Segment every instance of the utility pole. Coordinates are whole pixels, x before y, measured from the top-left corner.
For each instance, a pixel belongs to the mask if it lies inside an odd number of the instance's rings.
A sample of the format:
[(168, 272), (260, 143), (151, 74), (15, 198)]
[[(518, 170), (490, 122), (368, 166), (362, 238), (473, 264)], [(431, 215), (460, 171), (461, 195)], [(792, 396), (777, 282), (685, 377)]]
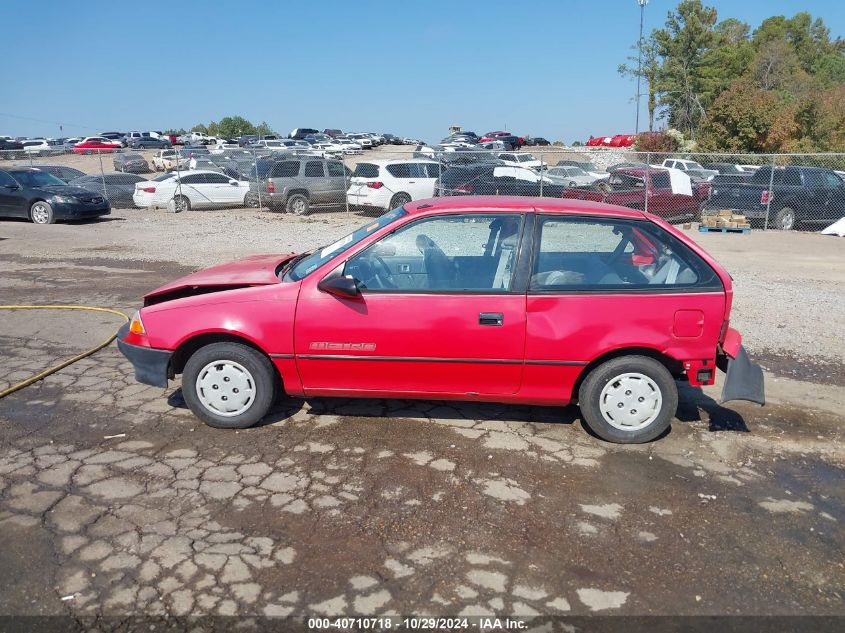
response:
[(648, 3), (648, 0), (637, 0), (640, 10), (640, 21), (638, 45), (638, 59), (637, 82), (636, 105), (636, 113), (635, 134), (638, 134), (639, 123), (641, 92), (641, 78), (642, 56), (643, 24), (643, 18), (645, 5)]

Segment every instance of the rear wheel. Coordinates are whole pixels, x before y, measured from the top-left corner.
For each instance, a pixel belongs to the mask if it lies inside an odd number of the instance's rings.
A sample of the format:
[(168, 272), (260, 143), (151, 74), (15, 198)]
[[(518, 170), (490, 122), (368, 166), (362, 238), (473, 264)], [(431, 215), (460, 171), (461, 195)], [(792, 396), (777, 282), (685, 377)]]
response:
[(404, 193), (398, 193), (392, 197), (389, 208), (392, 210), (403, 206), (411, 202), (411, 198), (408, 194)]
[(177, 213), (190, 210), (191, 207), (189, 199), (185, 196), (181, 195), (178, 195), (174, 197), (175, 212)]
[(246, 428), (252, 426), (265, 416), (275, 401), (279, 390), (278, 376), (271, 362), (265, 355), (253, 348), (239, 343), (223, 342), (211, 344), (201, 348), (190, 357), (184, 368), (182, 379), (182, 388), (185, 401), (194, 414), (210, 426), (217, 428)]
[(793, 230), (796, 225), (796, 218), (794, 210), (788, 207), (784, 207), (776, 213), (772, 221), (773, 227), (777, 229), (786, 230)]
[(287, 212), (297, 215), (302, 216), (308, 215), (310, 212), (310, 208), (308, 198), (302, 194), (294, 194), (288, 198), (286, 208)]
[(614, 443), (641, 443), (650, 441), (658, 437), (666, 431), (676, 411), (678, 399), (677, 388), (672, 376), (663, 364), (649, 357), (635, 355), (612, 359), (593, 369), (581, 385), (578, 396), (583, 419), (592, 431), (601, 438)]

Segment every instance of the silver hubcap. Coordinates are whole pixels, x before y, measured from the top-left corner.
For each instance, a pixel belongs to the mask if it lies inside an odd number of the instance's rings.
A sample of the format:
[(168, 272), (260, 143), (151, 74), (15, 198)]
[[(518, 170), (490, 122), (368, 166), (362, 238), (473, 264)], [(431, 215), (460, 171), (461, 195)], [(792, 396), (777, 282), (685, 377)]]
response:
[(300, 199), (294, 200), (293, 209), (295, 214), (300, 214), (304, 211), (305, 207), (305, 201)]
[(196, 391), (199, 399), (203, 406), (215, 414), (226, 417), (234, 417), (246, 412), (251, 406), (255, 399), (256, 388), (254, 379), (247, 369), (238, 363), (228, 360), (210, 362), (200, 372), (196, 381)]
[(49, 219), (49, 211), (45, 206), (40, 204), (36, 204), (32, 209), (32, 218), (35, 223), (47, 223)]
[(610, 380), (601, 391), (600, 400), (600, 410), (605, 421), (615, 428), (626, 431), (635, 431), (645, 428), (655, 420), (660, 412), (662, 405), (662, 395), (659, 388), (652, 379), (642, 373), (624, 373)]
[(782, 217), (781, 223), (782, 229), (787, 230), (792, 230), (794, 223), (794, 215), (790, 212), (786, 212)]
[(187, 206), (185, 199), (180, 197), (181, 198), (177, 198), (175, 202), (175, 206), (177, 210), (182, 211), (186, 210)]

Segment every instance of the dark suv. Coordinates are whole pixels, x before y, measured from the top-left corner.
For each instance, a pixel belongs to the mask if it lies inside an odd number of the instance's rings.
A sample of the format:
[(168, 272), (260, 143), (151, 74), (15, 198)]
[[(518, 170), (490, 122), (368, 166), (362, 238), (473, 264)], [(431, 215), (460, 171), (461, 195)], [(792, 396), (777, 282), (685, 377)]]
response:
[(262, 199), (271, 210), (278, 211), (284, 210), (297, 215), (307, 215), (313, 207), (339, 207), (345, 204), (346, 189), (351, 173), (340, 160), (329, 160), (312, 157), (297, 157), (274, 162), (266, 178), (259, 181), (251, 181), (249, 199), (257, 199), (259, 191)]

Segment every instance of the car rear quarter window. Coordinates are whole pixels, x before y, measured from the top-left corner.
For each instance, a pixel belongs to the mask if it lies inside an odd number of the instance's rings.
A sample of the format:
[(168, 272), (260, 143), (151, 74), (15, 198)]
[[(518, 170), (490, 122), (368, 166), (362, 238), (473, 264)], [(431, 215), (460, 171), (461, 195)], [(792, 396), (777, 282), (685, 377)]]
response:
[(358, 163), (352, 176), (364, 178), (379, 178), (380, 169), (379, 165), (368, 163)]
[(324, 165), (322, 161), (308, 161), (305, 166), (304, 177), (316, 177), (321, 178), (325, 176)]
[(530, 285), (530, 292), (567, 292), (590, 291), (594, 292), (647, 291), (661, 292), (685, 290), (694, 292), (722, 290), (721, 282), (713, 269), (690, 249), (664, 229), (650, 222), (619, 219), (575, 218), (564, 216), (546, 216), (540, 218), (535, 239), (535, 248)]

